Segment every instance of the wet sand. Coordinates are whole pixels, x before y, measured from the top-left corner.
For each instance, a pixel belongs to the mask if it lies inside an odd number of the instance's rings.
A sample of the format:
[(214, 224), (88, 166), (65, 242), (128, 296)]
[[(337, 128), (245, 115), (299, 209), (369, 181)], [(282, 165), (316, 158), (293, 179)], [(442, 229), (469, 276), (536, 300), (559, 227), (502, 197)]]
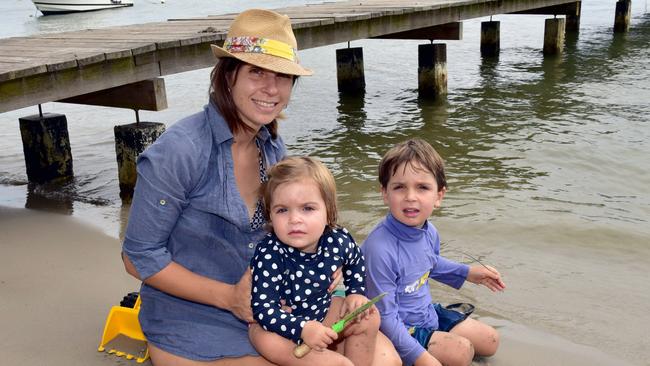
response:
[[(0, 353), (4, 365), (40, 366), (45, 365), (64, 366), (136, 365), (135, 361), (130, 361), (97, 351), (106, 317), (111, 306), (118, 304), (125, 294), (138, 289), (139, 283), (125, 273), (119, 256), (120, 244), (118, 239), (105, 235), (98, 229), (89, 226), (72, 217), (23, 209), (0, 207), (0, 318)], [(562, 338), (502, 319), (483, 316), (482, 320), (498, 328), (502, 337), (500, 350), (494, 357), (476, 361), (474, 365), (514, 366), (531, 365), (629, 365), (594, 348), (579, 345)]]

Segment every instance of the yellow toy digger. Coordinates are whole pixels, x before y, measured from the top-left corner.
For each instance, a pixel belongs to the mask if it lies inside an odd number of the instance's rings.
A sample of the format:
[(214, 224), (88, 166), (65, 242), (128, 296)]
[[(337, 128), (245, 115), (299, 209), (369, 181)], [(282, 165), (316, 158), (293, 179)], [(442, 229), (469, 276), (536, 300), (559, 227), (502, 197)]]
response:
[(118, 306), (112, 307), (107, 318), (98, 351), (102, 352), (108, 349), (108, 353), (128, 359), (135, 359), (137, 363), (144, 363), (149, 357), (146, 340), (139, 323), (138, 317), (141, 301), (138, 292), (132, 292), (125, 296)]

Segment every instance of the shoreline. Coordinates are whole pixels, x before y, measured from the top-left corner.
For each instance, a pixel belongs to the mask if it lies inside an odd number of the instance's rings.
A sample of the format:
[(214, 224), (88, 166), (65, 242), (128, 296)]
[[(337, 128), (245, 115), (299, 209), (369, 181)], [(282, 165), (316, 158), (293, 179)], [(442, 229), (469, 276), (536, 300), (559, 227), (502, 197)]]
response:
[[(119, 254), (121, 242), (78, 218), (38, 211), (0, 206), (0, 249), (3, 253), (0, 260), (0, 322), (3, 326), (0, 352), (8, 364), (69, 366), (76, 365), (136, 365), (135, 361), (129, 361), (97, 350), (106, 317), (111, 306), (118, 304), (124, 295), (139, 288), (139, 283), (124, 272)], [(494, 357), (475, 360), (474, 365), (514, 366), (527, 365), (632, 365), (594, 348), (580, 345), (560, 337), (505, 320), (485, 316), (480, 319), (499, 329), (501, 336), (500, 349)]]

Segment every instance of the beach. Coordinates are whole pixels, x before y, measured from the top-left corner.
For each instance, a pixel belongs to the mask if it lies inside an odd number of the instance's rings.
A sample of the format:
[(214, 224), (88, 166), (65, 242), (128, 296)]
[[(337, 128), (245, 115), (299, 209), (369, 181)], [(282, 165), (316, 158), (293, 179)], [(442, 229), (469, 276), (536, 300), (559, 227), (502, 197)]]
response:
[[(5, 365), (42, 366), (94, 366), (137, 365), (134, 361), (97, 351), (106, 317), (111, 306), (117, 305), (124, 295), (139, 288), (139, 282), (127, 275), (122, 266), (119, 239), (111, 237), (73, 217), (34, 210), (0, 207), (0, 310), (0, 323), (2, 327), (0, 353)], [(630, 365), (622, 360), (614, 358), (595, 348), (579, 345), (560, 337), (502, 319), (485, 316), (479, 318), (496, 327), (502, 335), (501, 347), (494, 357), (476, 360), (475, 365), (513, 366), (528, 365), (562, 365), (583, 366)]]

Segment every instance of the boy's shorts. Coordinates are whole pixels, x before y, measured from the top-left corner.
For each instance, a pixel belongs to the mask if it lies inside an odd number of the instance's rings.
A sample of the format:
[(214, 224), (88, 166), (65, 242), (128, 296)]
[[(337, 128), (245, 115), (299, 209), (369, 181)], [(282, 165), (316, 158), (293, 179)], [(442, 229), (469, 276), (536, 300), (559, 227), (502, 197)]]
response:
[[(426, 349), (431, 337), (436, 330), (447, 332), (459, 323), (466, 319), (474, 310), (474, 306), (470, 304), (454, 304), (443, 307), (437, 303), (434, 305), (438, 318), (439, 325), (437, 329), (418, 327), (413, 326), (408, 328), (409, 333)], [(456, 308), (462, 309), (460, 310), (462, 311), (452, 310)]]

